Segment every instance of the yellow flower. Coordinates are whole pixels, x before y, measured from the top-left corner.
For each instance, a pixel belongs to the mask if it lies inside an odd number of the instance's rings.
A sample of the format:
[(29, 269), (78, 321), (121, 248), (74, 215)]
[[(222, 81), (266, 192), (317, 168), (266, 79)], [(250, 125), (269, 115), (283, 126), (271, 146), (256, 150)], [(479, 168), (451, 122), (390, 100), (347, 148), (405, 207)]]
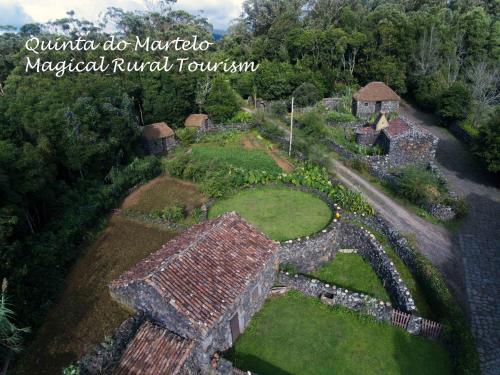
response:
[(337, 219), (340, 218), (340, 215), (337, 211), (335, 215), (335, 216)]

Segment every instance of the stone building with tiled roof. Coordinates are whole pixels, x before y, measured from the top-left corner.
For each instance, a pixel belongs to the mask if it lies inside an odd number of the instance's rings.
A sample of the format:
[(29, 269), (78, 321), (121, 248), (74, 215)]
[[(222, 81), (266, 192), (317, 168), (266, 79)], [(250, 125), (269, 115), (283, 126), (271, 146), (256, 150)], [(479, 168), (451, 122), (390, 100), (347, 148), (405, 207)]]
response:
[(147, 125), (142, 128), (142, 133), (144, 148), (148, 153), (157, 155), (166, 153), (172, 149), (177, 145), (174, 135), (174, 131), (164, 122), (160, 122)]
[(367, 118), (376, 113), (388, 113), (397, 111), (399, 107), (400, 97), (388, 86), (382, 82), (371, 82), (353, 94), (352, 107), (352, 111), (355, 116), (362, 118)]
[(408, 120), (400, 117), (388, 121), (383, 113), (382, 113), (374, 124), (368, 124), (360, 127), (356, 130), (355, 137), (357, 143), (366, 146), (380, 146), (390, 163), (394, 167), (414, 163), (425, 163), (434, 160), (438, 142), (438, 138), (424, 129), (412, 123)]
[[(195, 225), (186, 230), (112, 282), (109, 287), (113, 298), (133, 311), (142, 311), (148, 319), (185, 340), (185, 346), (189, 342), (195, 342), (196, 352), (196, 362), (202, 367), (209, 366), (211, 356), (216, 352), (228, 350), (238, 336), (246, 327), (254, 313), (260, 309), (274, 281), (278, 263), (278, 254), (279, 244), (271, 240), (233, 212), (225, 214), (215, 219)], [(157, 333), (160, 341), (169, 340), (169, 333)], [(139, 358), (143, 357), (134, 349), (130, 349), (125, 362), (132, 354)], [(140, 348), (147, 343), (139, 342), (132, 347)]]
[(191, 366), (194, 360), (194, 348), (195, 342), (181, 337), (152, 322), (146, 321), (139, 328), (135, 336), (128, 344), (119, 362), (111, 375), (146, 375), (153, 374), (157, 375), (164, 374), (189, 374)]

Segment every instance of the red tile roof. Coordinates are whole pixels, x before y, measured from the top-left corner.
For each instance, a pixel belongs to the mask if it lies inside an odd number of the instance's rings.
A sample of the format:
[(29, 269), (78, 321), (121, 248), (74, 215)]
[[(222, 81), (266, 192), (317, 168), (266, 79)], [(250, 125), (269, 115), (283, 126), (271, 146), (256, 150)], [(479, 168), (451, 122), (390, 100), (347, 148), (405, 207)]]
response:
[(389, 138), (393, 138), (412, 130), (412, 128), (407, 122), (400, 118), (398, 118), (388, 121), (389, 125), (387, 128), (383, 129), (383, 131)]
[(355, 100), (364, 101), (400, 101), (400, 97), (388, 86), (382, 82), (376, 82), (371, 82), (369, 83), (354, 94), (353, 97)]
[(165, 301), (191, 322), (204, 331), (211, 327), (244, 290), (248, 282), (255, 279), (263, 268), (278, 250), (278, 244), (267, 237), (244, 220), (234, 212), (230, 212), (209, 221), (194, 225), (167, 243), (162, 248), (139, 263), (110, 284), (111, 290), (117, 290), (135, 282), (145, 283), (158, 292)]
[(190, 114), (186, 119), (184, 124), (186, 128), (187, 127), (201, 128), (206, 120), (209, 118), (206, 114)]
[(159, 122), (161, 123), (156, 123), (144, 126), (143, 129), (143, 136), (148, 140), (153, 140), (157, 139), (166, 138), (174, 135), (174, 133), (172, 129), (164, 122)]
[(135, 337), (131, 340), (124, 352), (119, 362), (112, 375), (177, 375), (188, 358), (194, 346), (194, 341), (185, 339), (163, 328), (146, 320), (140, 327)]
[(356, 129), (356, 133), (359, 134), (367, 134), (374, 133), (376, 132), (375, 125), (366, 125), (361, 127), (360, 127)]

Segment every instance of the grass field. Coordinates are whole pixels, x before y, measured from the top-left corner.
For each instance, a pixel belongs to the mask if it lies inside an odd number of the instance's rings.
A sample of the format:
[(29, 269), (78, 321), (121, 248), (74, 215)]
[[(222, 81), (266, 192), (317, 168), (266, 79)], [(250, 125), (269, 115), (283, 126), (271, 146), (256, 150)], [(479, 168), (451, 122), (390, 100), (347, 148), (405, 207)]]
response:
[(209, 217), (212, 218), (229, 211), (235, 211), (271, 238), (278, 241), (282, 241), (310, 235), (319, 231), (329, 224), (332, 214), (328, 206), (316, 196), (299, 191), (283, 188), (260, 188), (244, 190), (225, 200), (217, 202), (209, 211)]
[(226, 355), (240, 369), (253, 371), (261, 375), (359, 375), (402, 375), (442, 375), (451, 374), (450, 361), (447, 352), (439, 343), (421, 337), (413, 336), (396, 327), (376, 322), (371, 318), (338, 308), (334, 309), (320, 303), (318, 299), (303, 296), (294, 291), (282, 296), (268, 299), (262, 310), (255, 315), (246, 331), (239, 337), (234, 346)]
[(202, 144), (193, 146), (192, 152), (195, 159), (216, 161), (237, 167), (243, 168), (249, 170), (260, 170), (267, 171), (271, 173), (277, 173), (283, 171), (267, 153), (262, 150), (254, 149), (245, 149), (241, 146), (233, 145), (220, 146), (216, 145), (204, 145)]
[(390, 301), (390, 297), (370, 265), (358, 254), (354, 254), (338, 253), (332, 261), (312, 273), (312, 276), (325, 282), (346, 288), (355, 291), (364, 293), (385, 301)]
[(156, 209), (163, 209), (167, 207), (171, 207), (177, 204), (184, 204), (189, 214), (195, 208), (200, 207), (205, 201), (203, 196), (195, 185), (189, 182), (164, 176), (165, 177), (159, 177), (140, 187), (130, 194), (124, 201), (122, 205), (122, 209), (128, 209), (144, 213), (149, 213)]
[(74, 266), (69, 275), (63, 292), (50, 311), (36, 337), (21, 359), (20, 373), (25, 374), (51, 375), (60, 373), (60, 368), (76, 360), (89, 349), (103, 340), (105, 336), (111, 334), (118, 325), (130, 315), (109, 297), (107, 284), (155, 250), (174, 236), (173, 232), (166, 231), (129, 220), (115, 215), (110, 220), (106, 229)]

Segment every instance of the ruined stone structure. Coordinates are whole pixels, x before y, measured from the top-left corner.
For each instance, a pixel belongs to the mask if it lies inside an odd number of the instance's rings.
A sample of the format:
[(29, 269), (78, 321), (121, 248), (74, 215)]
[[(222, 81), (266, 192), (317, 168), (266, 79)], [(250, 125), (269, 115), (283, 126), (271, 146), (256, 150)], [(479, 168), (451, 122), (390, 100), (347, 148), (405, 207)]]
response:
[(388, 113), (397, 111), (399, 107), (400, 97), (389, 87), (382, 82), (371, 82), (365, 86), (355, 93), (354, 92), (352, 103), (352, 113), (356, 116), (362, 118), (369, 118), (372, 114), (381, 113)]
[(158, 155), (163, 154), (173, 149), (177, 146), (177, 142), (175, 139), (173, 130), (164, 122), (160, 122), (144, 126), (142, 129), (143, 143), (144, 147), (147, 152), (151, 154)]
[[(131, 310), (144, 312), (148, 321), (131, 342), (118, 366), (148, 366), (149, 361), (156, 361), (162, 366), (174, 366), (165, 357), (165, 352), (176, 351), (176, 372), (168, 372), (162, 367), (146, 374), (191, 374), (191, 368), (207, 369), (210, 365), (211, 356), (216, 352), (229, 349), (239, 334), (244, 331), (253, 314), (260, 309), (274, 281), (278, 263), (279, 244), (269, 239), (233, 212), (191, 227), (112, 282), (109, 287), (113, 298)], [(160, 348), (146, 348), (149, 342), (155, 342)], [(142, 349), (150, 352), (141, 354)]]
[(434, 160), (439, 139), (431, 133), (403, 118), (398, 118), (388, 121), (383, 113), (381, 114), (375, 124), (368, 124), (357, 129), (355, 135), (357, 143), (367, 146), (379, 145), (387, 156), (388, 163), (395, 167), (418, 163), (425, 164)]

